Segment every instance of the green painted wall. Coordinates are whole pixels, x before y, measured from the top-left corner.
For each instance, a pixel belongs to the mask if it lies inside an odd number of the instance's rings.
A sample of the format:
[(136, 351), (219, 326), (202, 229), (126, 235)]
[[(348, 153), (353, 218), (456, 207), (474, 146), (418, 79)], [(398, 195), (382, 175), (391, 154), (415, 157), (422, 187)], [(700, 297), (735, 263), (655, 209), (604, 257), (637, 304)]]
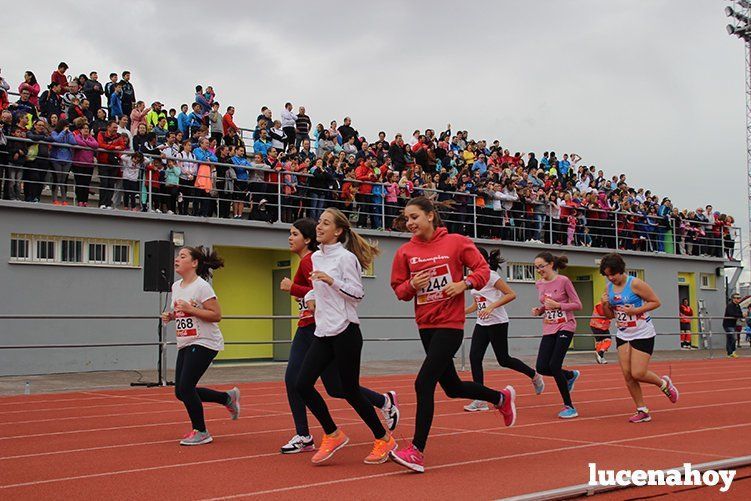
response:
[[(223, 315), (272, 315), (272, 287), (279, 284), (272, 284), (272, 270), (276, 264), (278, 251), (237, 247), (216, 246), (215, 248), (225, 262), (225, 266), (214, 273), (213, 286), (221, 305)], [(223, 320), (220, 325), (225, 341), (268, 341), (273, 339), (272, 320)], [(271, 359), (273, 355), (272, 345), (229, 345), (217, 356), (218, 360), (261, 359)]]

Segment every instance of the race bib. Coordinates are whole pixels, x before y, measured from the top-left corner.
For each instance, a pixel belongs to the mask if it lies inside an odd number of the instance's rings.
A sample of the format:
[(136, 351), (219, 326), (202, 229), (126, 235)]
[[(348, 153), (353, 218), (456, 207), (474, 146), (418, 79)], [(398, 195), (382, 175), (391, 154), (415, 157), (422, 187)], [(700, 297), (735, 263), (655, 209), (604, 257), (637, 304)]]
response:
[(620, 306), (616, 311), (616, 319), (617, 327), (622, 330), (628, 328), (632, 328), (637, 326), (637, 321), (645, 317), (637, 315), (629, 315), (623, 311)]
[(481, 311), (487, 308), (487, 300), (488, 299), (483, 296), (476, 296), (475, 299), (477, 306), (478, 311)]
[(297, 302), (299, 310), (299, 318), (303, 319), (304, 318), (308, 318), (313, 316), (312, 312), (308, 308), (306, 303), (304, 299), (299, 298), (295, 298)]
[(430, 278), (428, 284), (424, 287), (417, 291), (416, 299), (418, 305), (441, 301), (448, 299), (442, 291), (443, 288), (451, 282), (451, 277), (448, 265), (444, 264), (421, 271), (428, 271)]
[(176, 311), (175, 313), (176, 337), (195, 337), (199, 335), (199, 331), (197, 322), (195, 318), (187, 315), (184, 312)]
[(558, 324), (566, 322), (566, 317), (564, 313), (561, 309), (553, 309), (549, 310), (545, 310), (543, 319), (544, 323), (549, 324)]

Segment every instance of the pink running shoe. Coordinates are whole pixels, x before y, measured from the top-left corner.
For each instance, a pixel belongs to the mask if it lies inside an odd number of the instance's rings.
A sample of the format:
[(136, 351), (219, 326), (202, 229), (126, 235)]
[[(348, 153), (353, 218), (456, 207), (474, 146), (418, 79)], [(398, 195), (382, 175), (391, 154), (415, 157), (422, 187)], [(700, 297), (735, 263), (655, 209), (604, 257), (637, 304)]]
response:
[(663, 376), (662, 379), (666, 382), (665, 388), (661, 390), (668, 398), (674, 405), (678, 401), (679, 397), (679, 392), (672, 382), (671, 378), (668, 376)]
[(409, 448), (389, 451), (390, 458), (395, 462), (403, 466), (416, 472), (423, 473), (424, 471), (424, 458), (423, 453), (416, 448), (411, 443)]
[(651, 421), (651, 417), (649, 413), (645, 411), (641, 410), (637, 410), (636, 414), (629, 418), (629, 423), (638, 423), (647, 422)]
[(505, 389), (500, 391), (503, 397), (501, 405), (496, 406), (504, 421), (504, 424), (508, 427), (513, 426), (515, 422), (517, 413), (516, 412), (515, 402), (516, 392), (512, 385), (508, 385)]

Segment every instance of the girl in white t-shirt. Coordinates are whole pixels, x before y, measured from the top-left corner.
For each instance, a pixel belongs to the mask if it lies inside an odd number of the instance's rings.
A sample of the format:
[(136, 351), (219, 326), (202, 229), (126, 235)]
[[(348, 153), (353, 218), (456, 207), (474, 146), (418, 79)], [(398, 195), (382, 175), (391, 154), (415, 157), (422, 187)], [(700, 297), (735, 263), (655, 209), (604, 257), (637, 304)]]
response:
[(223, 266), (223, 261), (214, 251), (201, 247), (182, 247), (174, 261), (175, 270), (182, 278), (172, 285), (172, 310), (161, 314), (165, 325), (174, 319), (178, 351), (175, 375), (175, 393), (177, 398), (183, 402), (190, 417), (193, 429), (179, 444), (189, 446), (210, 443), (213, 439), (206, 429), (202, 402), (213, 402), (226, 406), (233, 420), (238, 418), (240, 412), (239, 391), (237, 387), (227, 392), (220, 392), (206, 388), (197, 388), (197, 384), (215, 357), (224, 347), (223, 338), (217, 324), (221, 319), (221, 309), (215, 293), (207, 281), (211, 276), (212, 270)]
[[(541, 394), (544, 389), (544, 380), (536, 371), (520, 360), (509, 355), (508, 342), (508, 334), (509, 318), (504, 306), (517, 298), (516, 294), (500, 276), (497, 271), (504, 260), (500, 255), (500, 251), (496, 250), (489, 254), (484, 248), (478, 247), (479, 251), (488, 263), (490, 270), (490, 277), (486, 285), (480, 290), (469, 290), (474, 302), (464, 310), (466, 314), (477, 312), (478, 319), (473, 332), (469, 356), (471, 365), (472, 376), (475, 383), (484, 384), (483, 360), (489, 344), (492, 345), (497, 361), (502, 367), (506, 367), (526, 375), (532, 380), (537, 395)], [(469, 412), (484, 411), (489, 410), (487, 402), (479, 400), (475, 400), (463, 408)]]

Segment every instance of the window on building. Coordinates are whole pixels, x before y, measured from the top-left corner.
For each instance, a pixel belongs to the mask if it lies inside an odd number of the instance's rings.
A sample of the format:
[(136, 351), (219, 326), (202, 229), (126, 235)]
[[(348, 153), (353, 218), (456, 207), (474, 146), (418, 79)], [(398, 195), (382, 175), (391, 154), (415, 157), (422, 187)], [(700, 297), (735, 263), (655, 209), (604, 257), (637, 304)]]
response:
[(716, 289), (716, 275), (709, 273), (700, 273), (700, 289)]
[(10, 234), (10, 263), (31, 263), (82, 266), (80, 265), (101, 266), (134, 267), (139, 265), (136, 261), (138, 241), (115, 239), (95, 239), (80, 237), (16, 234)]
[(83, 262), (83, 240), (65, 239), (60, 240), (61, 254), (61, 261), (65, 263), (79, 263)]
[(104, 243), (89, 243), (88, 248), (88, 262), (92, 263), (103, 264), (107, 263), (107, 245)]
[(508, 263), (506, 270), (506, 277), (508, 282), (527, 282), (534, 283), (536, 280), (536, 276), (535, 269), (533, 264), (517, 263)]
[(112, 260), (114, 264), (130, 264), (130, 245), (124, 245), (116, 244), (112, 246)]
[(11, 248), (10, 255), (11, 259), (20, 260), (18, 261), (31, 259), (30, 250), (30, 240), (26, 238), (11, 238)]
[(644, 279), (644, 271), (642, 270), (627, 270), (626, 273), (630, 276), (634, 277), (635, 278)]
[(51, 240), (36, 240), (36, 250), (35, 261), (48, 262), (54, 262), (55, 256), (55, 242)]

